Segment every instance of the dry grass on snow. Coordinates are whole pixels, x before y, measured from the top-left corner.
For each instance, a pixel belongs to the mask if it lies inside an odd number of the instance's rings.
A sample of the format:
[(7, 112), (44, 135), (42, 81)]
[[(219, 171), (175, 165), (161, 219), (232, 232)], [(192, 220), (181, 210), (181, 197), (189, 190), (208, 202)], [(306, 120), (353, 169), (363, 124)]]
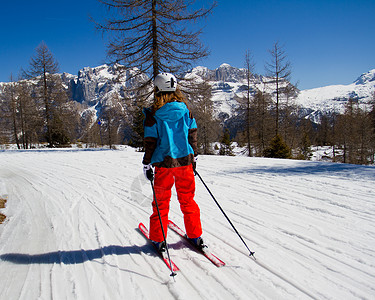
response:
[[(7, 201), (6, 199), (0, 198), (0, 209), (3, 208), (5, 208), (5, 204)], [(2, 224), (6, 217), (4, 214), (0, 213), (0, 224)]]

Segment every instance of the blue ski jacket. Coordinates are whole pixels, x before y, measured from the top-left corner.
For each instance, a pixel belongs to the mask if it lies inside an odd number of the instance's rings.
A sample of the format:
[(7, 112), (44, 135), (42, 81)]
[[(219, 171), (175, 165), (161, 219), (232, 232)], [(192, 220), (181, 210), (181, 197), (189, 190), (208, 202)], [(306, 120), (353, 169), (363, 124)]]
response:
[(171, 102), (164, 105), (156, 111), (154, 116), (149, 108), (144, 108), (143, 113), (145, 114), (144, 129), (145, 154), (143, 160), (143, 164), (151, 164), (154, 166), (168, 168), (190, 165), (197, 154), (197, 125), (195, 120), (184, 102)]

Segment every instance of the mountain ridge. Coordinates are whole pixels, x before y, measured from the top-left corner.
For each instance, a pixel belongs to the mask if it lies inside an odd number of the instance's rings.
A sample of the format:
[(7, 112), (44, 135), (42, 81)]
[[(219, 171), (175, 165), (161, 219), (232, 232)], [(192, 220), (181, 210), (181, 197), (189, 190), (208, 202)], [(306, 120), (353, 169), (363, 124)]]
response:
[(350, 84), (344, 85), (330, 85), (318, 88), (309, 89), (301, 91), (298, 96), (297, 101), (300, 106), (309, 109), (309, 118), (314, 120), (320, 113), (343, 113), (345, 110), (345, 106), (348, 100), (351, 99), (358, 103), (359, 106), (363, 109), (368, 108), (375, 96), (375, 68), (362, 74)]
[[(137, 69), (126, 69), (121, 65), (108, 65), (104, 64), (96, 67), (86, 67), (78, 71), (77, 76), (65, 72), (60, 74), (65, 87), (70, 93), (70, 99), (84, 104), (90, 108), (103, 106), (109, 100), (111, 95), (116, 92), (122, 97), (126, 98), (129, 88), (136, 86), (138, 79), (133, 77)], [(350, 98), (355, 100), (363, 108), (367, 107), (374, 96), (375, 90), (375, 68), (362, 74), (349, 85), (330, 85), (312, 89), (298, 90), (295, 99), (295, 104), (300, 107), (301, 116), (317, 122), (322, 114), (343, 113), (345, 109), (345, 105)], [(246, 69), (234, 67), (224, 62), (218, 68), (211, 70), (203, 66), (197, 66), (184, 76), (199, 82), (207, 81), (212, 87), (212, 97), (216, 115), (224, 114), (228, 117), (233, 116), (238, 103), (236, 99), (243, 97), (247, 88)], [(274, 89), (270, 83), (270, 79), (261, 75), (254, 74), (251, 78), (252, 91), (253, 95), (257, 89), (263, 92), (273, 93)], [(147, 75), (141, 75), (141, 80), (148, 80)], [(2, 86), (8, 83), (0, 83), (0, 91)]]

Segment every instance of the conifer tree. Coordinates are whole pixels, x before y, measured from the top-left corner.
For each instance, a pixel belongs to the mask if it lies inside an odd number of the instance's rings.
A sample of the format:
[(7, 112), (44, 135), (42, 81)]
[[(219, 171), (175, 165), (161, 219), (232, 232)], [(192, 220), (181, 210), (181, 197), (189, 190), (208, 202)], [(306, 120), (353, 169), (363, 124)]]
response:
[(196, 85), (187, 95), (191, 104), (190, 108), (197, 123), (198, 129), (198, 145), (202, 150), (202, 154), (212, 154), (211, 144), (216, 141), (219, 135), (220, 127), (219, 121), (213, 117), (214, 115), (214, 109), (212, 100), (211, 87), (206, 78), (204, 81)]
[(45, 128), (46, 128), (45, 137), (50, 147), (60, 146), (69, 142), (69, 138), (66, 133), (65, 128), (65, 123), (62, 117), (61, 112), (68, 100), (68, 98), (64, 88), (60, 77), (55, 75), (58, 71), (59, 68), (58, 63), (44, 42), (43, 42), (36, 48), (36, 52), (30, 61), (29, 68), (23, 71), (23, 76), (28, 79), (32, 78), (37, 82), (33, 93), (36, 97), (36, 101), (40, 103), (43, 107)]
[(253, 106), (254, 112), (253, 116), (254, 132), (253, 143), (257, 156), (262, 156), (269, 142), (272, 138), (274, 134), (274, 131), (272, 115), (270, 114), (271, 98), (269, 94), (262, 92), (258, 90), (254, 96), (253, 101)]
[(223, 136), (221, 140), (219, 154), (221, 155), (232, 156), (234, 155), (233, 150), (232, 141), (230, 137), (230, 133), (228, 128), (226, 128), (225, 127)]
[(265, 157), (274, 158), (285, 158), (283, 159), (291, 158), (291, 151), (282, 138), (278, 133), (271, 141), (269, 147), (265, 149), (264, 154)]
[(375, 91), (372, 96), (371, 103), (370, 101), (371, 106), (370, 117), (371, 125), (373, 134), (375, 134)]
[(304, 131), (302, 138), (299, 148), (299, 157), (297, 158), (304, 160), (310, 160), (312, 156), (311, 143), (308, 134), (305, 132)]
[(181, 73), (191, 67), (191, 63), (208, 55), (208, 51), (199, 40), (201, 30), (188, 30), (188, 24), (199, 20), (209, 15), (216, 4), (212, 4), (207, 8), (193, 9), (193, 0), (146, 0), (142, 1), (134, 0), (97, 0), (106, 7), (111, 14), (105, 20), (96, 22), (96, 28), (109, 36), (108, 53), (113, 62), (121, 63), (128, 68), (137, 68), (139, 72), (149, 74), (151, 81), (159, 72)]
[[(195, 8), (194, 0), (146, 0), (142, 1), (134, 0), (98, 0), (110, 13), (102, 20), (94, 21), (97, 29), (107, 36), (109, 40), (107, 50), (108, 56), (112, 63), (121, 63), (125, 68), (134, 70), (134, 74), (127, 79), (131, 80), (137, 77), (139, 82), (129, 95), (134, 101), (131, 118), (136, 123), (131, 126), (133, 129), (131, 141), (138, 147), (143, 136), (143, 129), (140, 125), (143, 121), (143, 116), (140, 107), (133, 107), (138, 105), (146, 106), (150, 104), (153, 90), (149, 88), (153, 79), (161, 72), (169, 72), (174, 74), (180, 79), (185, 71), (191, 68), (192, 63), (208, 55), (208, 50), (200, 41), (201, 30), (195, 25), (189, 28), (189, 23), (196, 22), (210, 14), (216, 5), (215, 1), (206, 8)], [(144, 80), (143, 74), (148, 74), (148, 80)]]
[(242, 129), (241, 132), (244, 137), (244, 139), (246, 146), (246, 151), (248, 156), (252, 157), (252, 137), (251, 139), (252, 134), (251, 130), (253, 126), (254, 122), (254, 114), (253, 99), (252, 93), (257, 90), (252, 85), (252, 81), (255, 64), (251, 53), (248, 49), (245, 54), (245, 63), (246, 81), (244, 97), (239, 99), (239, 105), (238, 112), (242, 121), (241, 124)]
[(275, 85), (276, 100), (275, 107), (275, 130), (276, 136), (279, 132), (280, 102), (280, 97), (285, 91), (285, 87), (290, 79), (291, 73), (291, 65), (288, 59), (284, 49), (279, 43), (280, 42), (275, 42), (273, 46), (269, 51), (271, 57), (270, 62), (266, 63), (265, 67), (267, 75), (273, 79), (270, 83)]
[(41, 130), (41, 123), (42, 125), (40, 114), (33, 98), (31, 95), (31, 90), (30, 86), (27, 82), (23, 81), (19, 81), (16, 86), (17, 102), (17, 110), (19, 129), (20, 141), (24, 149), (28, 149), (31, 145), (31, 143), (39, 142), (37, 138)]
[[(14, 137), (14, 141), (17, 145), (18, 150), (19, 149), (21, 148), (18, 134), (19, 132), (18, 126), (17, 107), (18, 109), (16, 90), (16, 84), (13, 80), (12, 75), (11, 77), (11, 81), (8, 86), (5, 87), (3, 92), (2, 95), (4, 99), (4, 104), (3, 106), (6, 113), (4, 115), (8, 118), (10, 122), (8, 123), (12, 124), (11, 129), (12, 127), (12, 136)], [(2, 125), (5, 127), (5, 124)]]

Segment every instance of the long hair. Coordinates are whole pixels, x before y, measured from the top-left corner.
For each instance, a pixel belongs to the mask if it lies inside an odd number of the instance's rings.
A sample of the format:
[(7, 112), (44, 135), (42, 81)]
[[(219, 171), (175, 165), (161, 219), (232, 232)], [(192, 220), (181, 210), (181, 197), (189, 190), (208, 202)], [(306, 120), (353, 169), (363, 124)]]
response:
[(152, 106), (152, 110), (153, 114), (164, 105), (171, 102), (181, 102), (185, 103), (188, 108), (188, 105), (185, 97), (181, 90), (178, 88), (173, 92), (159, 92), (157, 88), (155, 88), (154, 92), (155, 96), (153, 105)]

